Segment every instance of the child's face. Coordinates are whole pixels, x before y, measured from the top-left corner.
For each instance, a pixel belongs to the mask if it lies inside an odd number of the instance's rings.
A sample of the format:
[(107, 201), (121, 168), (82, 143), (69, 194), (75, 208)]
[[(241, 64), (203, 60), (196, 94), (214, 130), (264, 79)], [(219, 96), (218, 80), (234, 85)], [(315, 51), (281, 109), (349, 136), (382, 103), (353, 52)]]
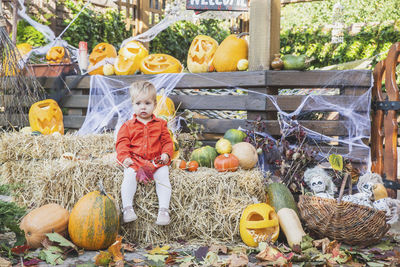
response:
[(155, 111), (156, 104), (154, 100), (151, 96), (140, 96), (136, 98), (135, 98), (133, 102), (133, 106), (134, 112), (138, 117), (145, 120), (150, 118), (153, 113), (154, 109)]

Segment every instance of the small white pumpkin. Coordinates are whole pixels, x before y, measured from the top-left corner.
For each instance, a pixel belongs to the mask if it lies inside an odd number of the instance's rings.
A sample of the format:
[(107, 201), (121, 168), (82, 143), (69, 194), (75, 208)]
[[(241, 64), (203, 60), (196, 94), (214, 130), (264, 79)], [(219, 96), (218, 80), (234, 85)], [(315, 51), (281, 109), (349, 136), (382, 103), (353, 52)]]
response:
[(245, 142), (240, 142), (232, 146), (232, 151), (231, 153), (236, 156), (239, 160), (239, 166), (243, 169), (249, 169), (253, 168), (256, 164), (258, 160), (258, 155), (256, 149), (252, 144)]

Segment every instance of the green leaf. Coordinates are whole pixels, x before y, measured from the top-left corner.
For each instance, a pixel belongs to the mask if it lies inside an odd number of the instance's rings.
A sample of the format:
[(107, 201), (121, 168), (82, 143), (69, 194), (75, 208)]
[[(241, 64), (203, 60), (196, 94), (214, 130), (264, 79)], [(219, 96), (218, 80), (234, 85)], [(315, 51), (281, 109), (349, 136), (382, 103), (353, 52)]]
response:
[(46, 235), (49, 239), (49, 240), (53, 242), (57, 242), (60, 246), (66, 247), (70, 247), (76, 250), (78, 250), (78, 249), (73, 243), (66, 239), (64, 237), (57, 233), (47, 233)]
[(48, 248), (40, 251), (38, 257), (43, 260), (52, 265), (56, 265), (61, 264), (64, 262), (63, 255), (63, 251), (59, 248), (55, 246), (51, 246)]
[(302, 251), (313, 247), (312, 242), (313, 240), (314, 239), (309, 236), (310, 235), (306, 235), (302, 237), (302, 240), (300, 244), (301, 248)]
[(393, 250), (393, 246), (394, 248), (393, 244), (392, 246), (389, 240), (385, 240), (387, 241), (384, 241), (370, 248), (378, 248), (382, 250), (382, 251)]
[(168, 255), (157, 255), (145, 254), (144, 256), (149, 260), (155, 262), (160, 262), (158, 261), (164, 262), (167, 257), (168, 259)]
[(368, 266), (371, 267), (384, 267), (385, 265), (386, 264), (374, 262), (367, 262)]
[(340, 155), (335, 154), (331, 154), (329, 157), (329, 162), (334, 170), (341, 171), (343, 170), (343, 157)]

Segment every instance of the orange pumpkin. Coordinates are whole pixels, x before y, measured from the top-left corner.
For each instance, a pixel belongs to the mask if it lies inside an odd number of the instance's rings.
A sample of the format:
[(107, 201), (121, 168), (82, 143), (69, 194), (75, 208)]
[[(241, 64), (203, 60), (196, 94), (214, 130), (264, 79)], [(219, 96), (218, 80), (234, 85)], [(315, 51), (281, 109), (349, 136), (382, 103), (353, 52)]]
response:
[(204, 35), (197, 35), (192, 42), (188, 52), (187, 63), (188, 68), (191, 73), (200, 73), (209, 71), (212, 64), (212, 61), (214, 57), (215, 52), (218, 46), (218, 42), (211, 37)]
[(137, 41), (129, 41), (126, 45), (122, 47), (118, 53), (119, 55), (114, 63), (114, 67), (117, 75), (129, 75), (133, 74), (140, 69), (140, 64), (143, 59), (148, 55), (148, 51), (144, 45)]
[(192, 172), (197, 171), (198, 167), (199, 167), (199, 163), (196, 161), (189, 161), (187, 164), (187, 170)]
[(71, 212), (68, 227), (70, 237), (74, 244), (88, 250), (96, 250), (108, 248), (111, 244), (115, 242), (118, 233), (119, 225), (119, 214), (113, 199), (104, 192), (94, 191), (82, 197), (75, 205)]
[(158, 117), (160, 116), (171, 117), (175, 115), (175, 107), (174, 103), (171, 98), (164, 96), (158, 95), (156, 96), (157, 104), (155, 111), (154, 109), (154, 114)]
[(178, 168), (184, 170), (186, 169), (186, 162), (183, 160), (179, 159), (175, 159), (174, 161), (173, 159), (172, 166), (172, 167), (176, 169)]
[(219, 155), (219, 156), (215, 158), (214, 163), (214, 167), (220, 172), (232, 171), (233, 172), (237, 170), (239, 166), (239, 161), (237, 157), (232, 154), (230, 154), (226, 153), (226, 154)]
[(69, 63), (70, 61), (68, 55), (68, 53), (64, 47), (59, 46), (55, 46), (55, 47), (50, 48), (46, 54), (46, 60), (50, 63)]
[(56, 232), (60, 234), (65, 234), (67, 229), (69, 214), (68, 210), (65, 209), (59, 205), (54, 203), (50, 203), (40, 207), (33, 210), (26, 215), (22, 220), (20, 224), (20, 228), (25, 232), (25, 237), (27, 241), (28, 246), (32, 248), (37, 248), (41, 246), (41, 242), (45, 239), (47, 233), (52, 233)]
[(214, 56), (213, 65), (217, 72), (227, 72), (236, 71), (239, 60), (244, 59), (248, 59), (248, 44), (246, 40), (237, 35), (233, 34), (225, 38), (219, 46), (216, 51)]
[[(89, 57), (89, 66), (88, 68), (89, 70), (94, 66), (101, 61), (106, 58), (113, 58), (117, 57), (117, 52), (114, 46), (110, 44), (106, 43), (100, 43), (96, 45), (92, 51), (92, 52)], [(100, 67), (96, 69), (89, 72), (90, 75), (94, 75), (98, 74), (100, 75), (104, 75), (103, 70), (103, 66), (100, 66)]]
[(61, 110), (56, 101), (52, 99), (47, 99), (35, 103), (30, 107), (29, 114), (29, 121), (32, 131), (38, 131), (45, 135), (48, 135), (58, 131), (60, 134), (64, 134), (63, 115)]
[(30, 44), (26, 43), (21, 43), (16, 46), (18, 50), (22, 57), (23, 57), (27, 54), (32, 50), (32, 46)]
[(179, 60), (169, 55), (165, 54), (150, 54), (141, 61), (140, 69), (142, 73), (147, 74), (173, 73), (178, 73), (182, 72), (183, 67)]

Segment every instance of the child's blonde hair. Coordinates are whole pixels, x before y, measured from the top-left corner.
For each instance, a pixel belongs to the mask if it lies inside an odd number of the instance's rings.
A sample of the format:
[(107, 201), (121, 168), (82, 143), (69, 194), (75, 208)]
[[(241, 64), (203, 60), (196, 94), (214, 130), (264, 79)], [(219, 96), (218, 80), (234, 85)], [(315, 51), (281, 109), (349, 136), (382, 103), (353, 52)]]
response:
[(130, 94), (132, 103), (138, 96), (148, 96), (153, 99), (156, 104), (156, 89), (154, 85), (150, 82), (146, 81), (139, 81), (137, 82), (132, 83), (129, 89)]

